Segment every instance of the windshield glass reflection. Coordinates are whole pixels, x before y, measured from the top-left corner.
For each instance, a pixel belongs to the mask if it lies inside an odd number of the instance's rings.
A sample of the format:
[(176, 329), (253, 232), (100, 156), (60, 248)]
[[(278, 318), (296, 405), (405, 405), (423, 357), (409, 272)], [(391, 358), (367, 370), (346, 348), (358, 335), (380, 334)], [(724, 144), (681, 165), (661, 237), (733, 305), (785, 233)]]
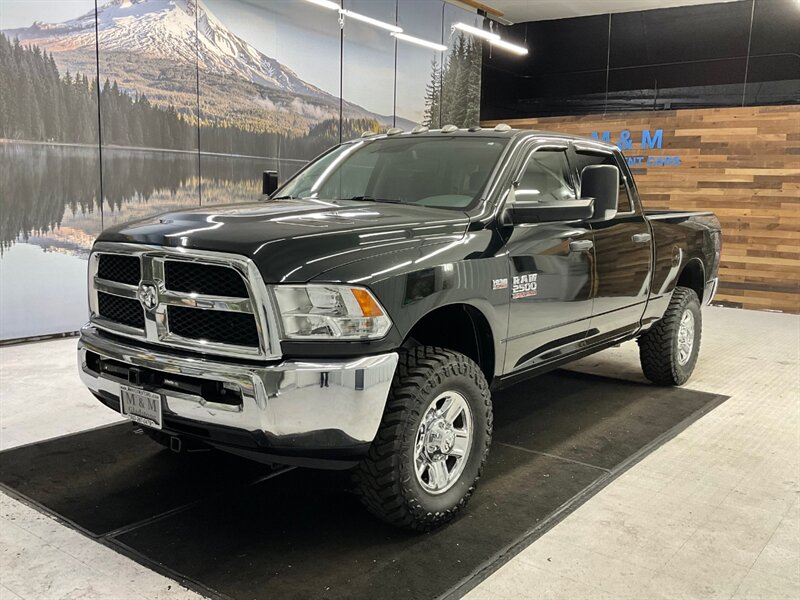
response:
[(479, 197), (507, 141), (503, 138), (452, 136), (414, 138), (415, 136), (358, 141), (340, 145), (316, 161), (276, 193), (274, 198), (322, 198), (330, 200), (358, 200), (410, 204), (463, 210), (472, 206)]

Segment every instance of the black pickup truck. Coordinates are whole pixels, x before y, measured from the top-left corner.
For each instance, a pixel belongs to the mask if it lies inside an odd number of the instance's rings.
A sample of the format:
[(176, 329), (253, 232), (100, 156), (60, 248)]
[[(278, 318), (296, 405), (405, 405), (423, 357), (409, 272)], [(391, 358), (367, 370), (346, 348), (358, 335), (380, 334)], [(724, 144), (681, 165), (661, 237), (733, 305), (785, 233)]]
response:
[(466, 130), (448, 127), (368, 135), (333, 147), (260, 201), (167, 214), (106, 230), (98, 239), (89, 260), (90, 323), (81, 331), (78, 362), (81, 378), (101, 402), (138, 423), (155, 440), (178, 451), (196, 443), (270, 463), (352, 470), (355, 487), (367, 508), (386, 521), (417, 530), (429, 530), (460, 512), (473, 492), (488, 454), (492, 431), (492, 391), (515, 380), (541, 373), (626, 340), (638, 339), (643, 373), (657, 385), (683, 385), (697, 362), (701, 333), (701, 304), (710, 302), (715, 292), (720, 253), (720, 226), (712, 213), (644, 211), (627, 163), (616, 147), (588, 139), (502, 127)]

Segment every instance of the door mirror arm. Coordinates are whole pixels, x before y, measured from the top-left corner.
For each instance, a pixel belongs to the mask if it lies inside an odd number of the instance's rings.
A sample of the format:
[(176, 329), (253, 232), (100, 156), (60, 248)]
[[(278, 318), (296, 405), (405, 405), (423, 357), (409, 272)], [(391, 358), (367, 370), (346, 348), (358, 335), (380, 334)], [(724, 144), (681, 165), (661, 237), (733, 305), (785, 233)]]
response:
[(500, 224), (506, 226), (512, 225), (533, 224), (543, 222), (566, 221), (586, 220), (591, 219), (594, 213), (594, 206), (595, 200), (591, 198), (553, 202), (525, 201), (517, 201), (515, 191), (519, 183), (514, 182), (508, 192), (504, 209), (500, 217)]
[(531, 224), (543, 222), (591, 220), (594, 210), (594, 198), (583, 199), (549, 203), (525, 202), (518, 202), (505, 208), (502, 221), (503, 225), (524, 224)]

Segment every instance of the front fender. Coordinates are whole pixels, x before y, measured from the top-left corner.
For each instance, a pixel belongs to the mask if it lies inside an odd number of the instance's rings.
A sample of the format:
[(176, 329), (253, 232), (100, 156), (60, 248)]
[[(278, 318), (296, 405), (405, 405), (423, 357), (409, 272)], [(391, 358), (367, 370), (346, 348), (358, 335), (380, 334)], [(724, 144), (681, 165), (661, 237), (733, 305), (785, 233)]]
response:
[(317, 352), (358, 354), (383, 352), (397, 349), (417, 322), (427, 314), (439, 307), (456, 304), (466, 304), (478, 309), (486, 318), (494, 336), (496, 361), (502, 359), (501, 342), (507, 335), (509, 292), (508, 286), (509, 268), (507, 257), (501, 253), (502, 243), (492, 230), (482, 230), (467, 233), (463, 238), (439, 244), (400, 249), (395, 252), (340, 266), (314, 279), (315, 283), (349, 283), (366, 286), (372, 290), (393, 321), (392, 331), (382, 340), (370, 342), (283, 342), (283, 352), (293, 355), (303, 352)]

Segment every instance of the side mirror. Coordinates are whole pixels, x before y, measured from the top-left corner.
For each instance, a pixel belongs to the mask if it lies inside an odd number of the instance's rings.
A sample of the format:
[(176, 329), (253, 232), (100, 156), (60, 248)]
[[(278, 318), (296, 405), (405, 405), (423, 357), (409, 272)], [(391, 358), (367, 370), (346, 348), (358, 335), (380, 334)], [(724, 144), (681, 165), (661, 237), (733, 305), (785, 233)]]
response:
[(612, 165), (591, 165), (584, 168), (581, 173), (581, 199), (593, 199), (595, 208), (593, 220), (600, 221), (612, 220), (618, 212), (619, 196), (619, 169)]
[(264, 171), (263, 174), (262, 193), (266, 195), (271, 195), (278, 187), (278, 171)]
[(594, 213), (594, 198), (548, 202), (542, 202), (535, 200), (519, 200), (515, 193), (516, 186), (511, 188), (503, 216), (503, 224), (530, 224), (542, 222), (586, 220), (591, 218)]

